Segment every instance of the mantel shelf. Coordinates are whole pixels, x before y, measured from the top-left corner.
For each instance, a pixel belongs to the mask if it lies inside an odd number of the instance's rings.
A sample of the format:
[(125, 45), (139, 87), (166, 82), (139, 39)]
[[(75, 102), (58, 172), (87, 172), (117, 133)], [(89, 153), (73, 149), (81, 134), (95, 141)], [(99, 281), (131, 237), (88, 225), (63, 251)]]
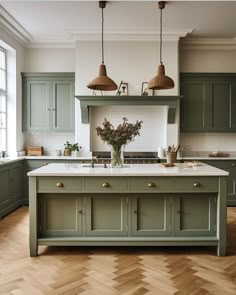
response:
[(136, 106), (140, 105), (140, 106), (144, 105), (151, 106), (149, 105), (158, 106), (156, 105), (163, 106), (168, 106), (168, 124), (174, 124), (175, 120), (176, 110), (179, 104), (180, 96), (83, 96), (74, 96), (80, 101), (81, 113), (82, 123), (89, 123), (89, 107), (97, 106), (118, 105), (132, 105)]

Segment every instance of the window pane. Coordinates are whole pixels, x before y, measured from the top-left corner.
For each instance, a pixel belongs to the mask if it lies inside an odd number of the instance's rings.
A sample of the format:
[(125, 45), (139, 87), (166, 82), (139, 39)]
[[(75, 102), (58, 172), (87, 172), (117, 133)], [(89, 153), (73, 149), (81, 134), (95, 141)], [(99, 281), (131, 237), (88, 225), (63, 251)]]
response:
[(0, 113), (0, 128), (6, 128), (6, 113)]
[(6, 112), (6, 96), (4, 95), (0, 95), (0, 112)]
[(6, 72), (4, 70), (0, 70), (0, 89), (5, 90), (6, 90)]
[(0, 129), (0, 151), (6, 151), (6, 129)]
[(3, 53), (0, 49), (0, 68), (3, 68)]

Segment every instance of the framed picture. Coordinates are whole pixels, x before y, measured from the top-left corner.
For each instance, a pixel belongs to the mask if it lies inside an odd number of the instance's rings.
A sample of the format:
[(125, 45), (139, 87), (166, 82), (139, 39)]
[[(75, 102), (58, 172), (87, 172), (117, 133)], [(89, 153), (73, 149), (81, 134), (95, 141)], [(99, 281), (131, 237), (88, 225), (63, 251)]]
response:
[(127, 96), (128, 94), (128, 83), (126, 83), (122, 81), (121, 82), (117, 91), (116, 95), (119, 96)]
[(141, 93), (142, 96), (152, 96), (154, 95), (154, 91), (153, 90), (148, 88), (148, 82), (142, 82), (142, 86)]

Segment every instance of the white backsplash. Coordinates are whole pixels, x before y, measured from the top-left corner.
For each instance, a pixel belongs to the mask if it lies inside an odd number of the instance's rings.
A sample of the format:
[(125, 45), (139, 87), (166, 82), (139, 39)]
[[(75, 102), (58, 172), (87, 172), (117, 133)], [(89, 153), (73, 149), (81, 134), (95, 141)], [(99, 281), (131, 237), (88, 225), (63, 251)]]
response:
[(105, 151), (109, 150), (109, 146), (103, 143), (100, 137), (97, 136), (96, 131), (96, 127), (101, 126), (101, 128), (105, 118), (109, 120), (115, 128), (124, 121), (121, 119), (126, 116), (130, 123), (134, 123), (138, 120), (139, 121), (143, 121), (142, 127), (140, 131), (140, 136), (136, 136), (133, 142), (129, 143), (126, 147), (126, 151), (152, 151), (156, 152), (159, 146), (166, 147), (167, 121), (167, 106), (104, 106), (102, 107), (93, 107), (90, 114), (91, 120), (90, 126), (90, 130), (91, 150), (96, 151)]
[(187, 134), (189, 133), (181, 133), (180, 139), (181, 149), (183, 151), (232, 151), (236, 150), (236, 134), (216, 133), (201, 133), (203, 134), (198, 133), (194, 134), (194, 133)]
[[(64, 147), (64, 143), (67, 141), (73, 143), (75, 142), (75, 138), (74, 133), (47, 133), (33, 132), (29, 132), (31, 133), (26, 133), (25, 140), (25, 147), (30, 146), (43, 146), (45, 155), (51, 155), (55, 156), (56, 154), (56, 150), (60, 149), (61, 150), (63, 151)], [(80, 142), (79, 145), (81, 144)]]

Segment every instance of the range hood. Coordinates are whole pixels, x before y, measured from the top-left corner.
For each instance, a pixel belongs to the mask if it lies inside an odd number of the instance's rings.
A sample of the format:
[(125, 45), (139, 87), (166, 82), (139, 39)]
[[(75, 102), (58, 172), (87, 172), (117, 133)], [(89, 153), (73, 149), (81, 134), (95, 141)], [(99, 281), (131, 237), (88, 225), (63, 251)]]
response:
[(159, 105), (160, 106), (168, 106), (168, 113), (167, 124), (174, 124), (175, 122), (176, 109), (178, 108), (179, 104), (180, 96), (74, 96), (80, 101), (81, 113), (81, 117), (82, 123), (89, 123), (89, 108), (96, 106), (105, 106), (109, 105), (120, 106), (126, 106), (130, 105), (141, 106), (151, 106), (151, 105), (155, 106)]

